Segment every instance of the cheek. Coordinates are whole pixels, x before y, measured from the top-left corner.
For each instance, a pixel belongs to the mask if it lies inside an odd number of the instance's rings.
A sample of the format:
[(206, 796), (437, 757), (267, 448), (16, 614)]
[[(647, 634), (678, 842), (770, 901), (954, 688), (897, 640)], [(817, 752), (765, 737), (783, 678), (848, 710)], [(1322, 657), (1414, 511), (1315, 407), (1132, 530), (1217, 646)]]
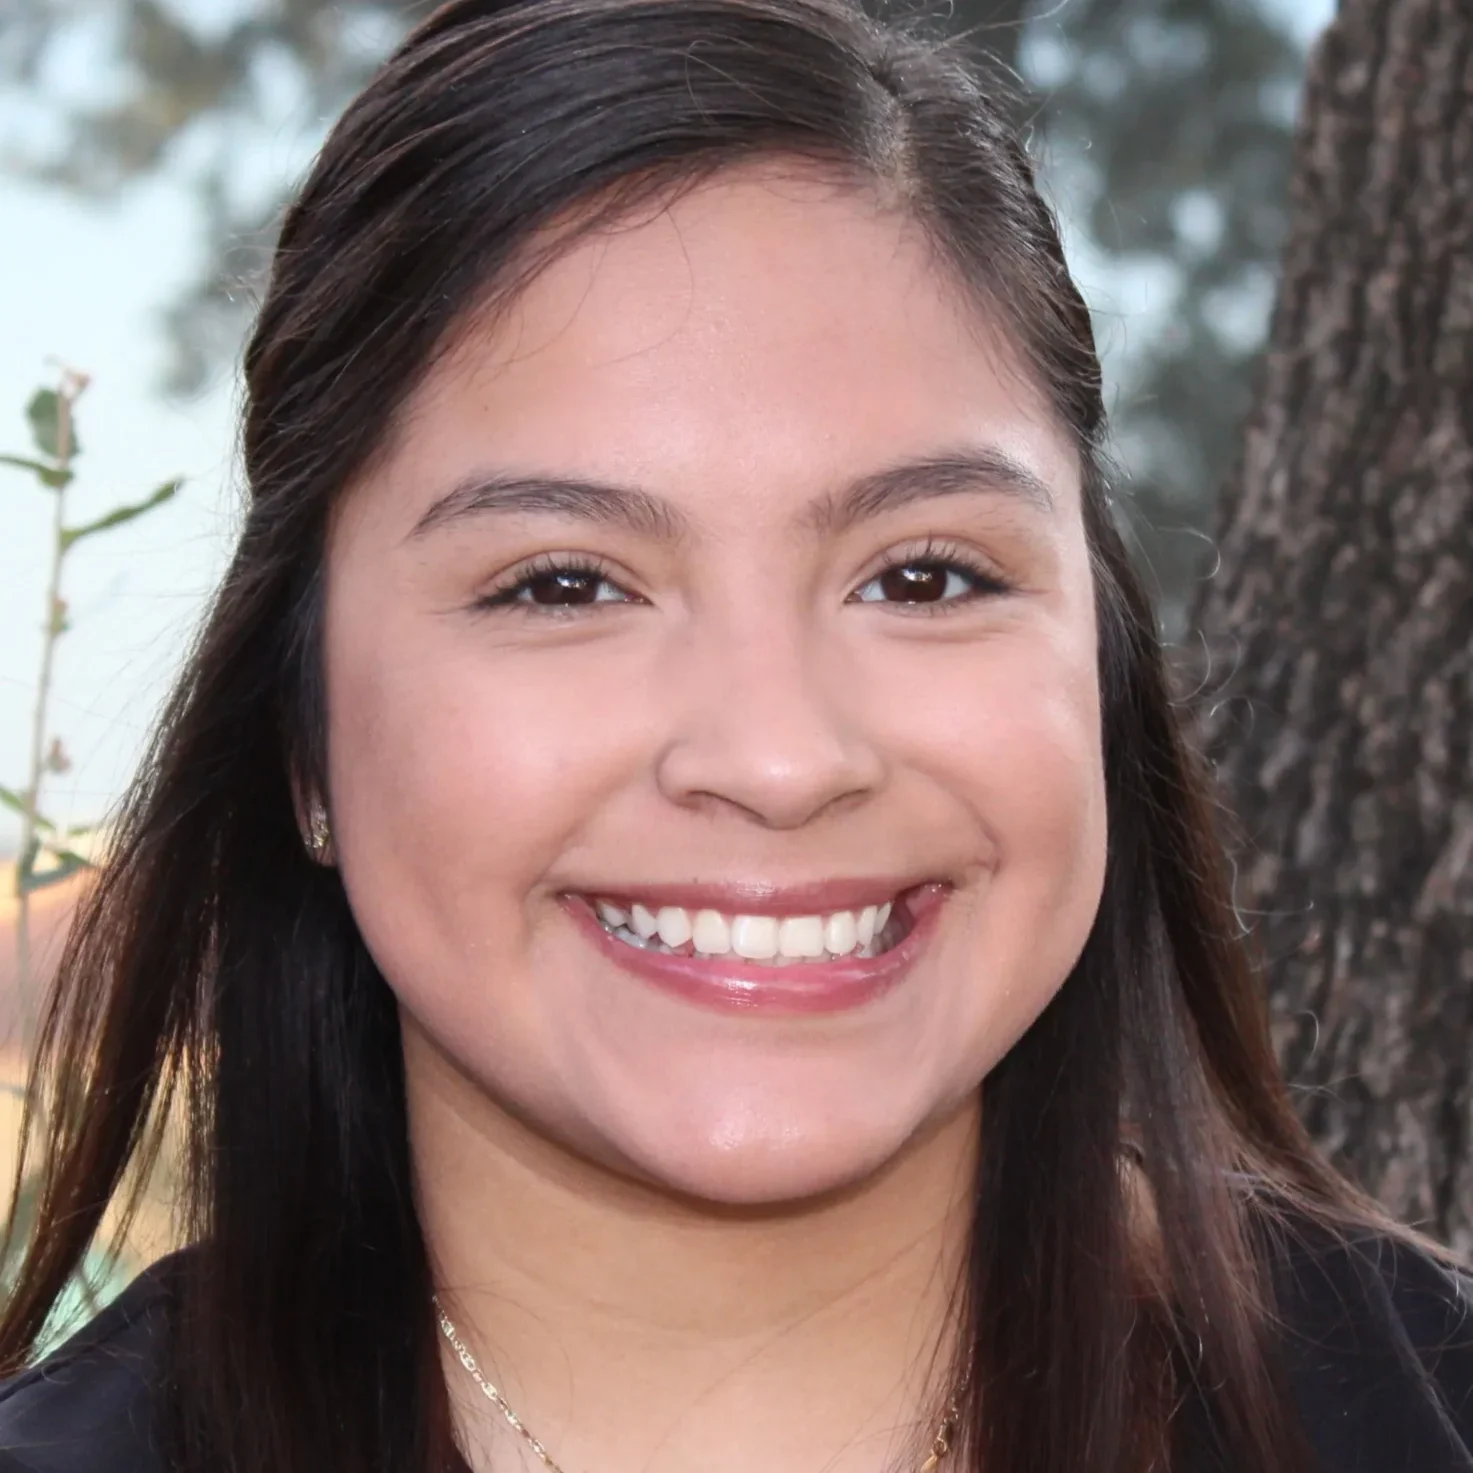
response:
[(1094, 648), (1087, 628), (1056, 632), (1044, 629), (997, 640), (967, 657), (972, 665), (965, 678), (933, 668), (929, 678), (908, 679), (891, 725), (896, 742), (907, 745), (913, 767), (926, 773), (940, 805), (968, 815), (978, 872), (954, 895), (956, 955), (947, 959), (947, 972), (960, 980), (952, 994), (953, 1060), (973, 1080), (990, 1069), (1034, 1021), (1069, 975), (1093, 926), (1103, 887), (1107, 849), (1107, 826), (1099, 697)]
[(990, 1005), (997, 1010), (989, 1024), (996, 1041), (1010, 1047), (1050, 1002), (1075, 965), (1093, 926), (1103, 889), (1107, 851), (1107, 823), (1099, 704), (1093, 658), (1087, 664), (1050, 671), (1043, 662), (1018, 674), (1015, 715), (1001, 719), (995, 752), (996, 774), (987, 791), (998, 858), (992, 886), (982, 890), (982, 944), (1011, 982), (1009, 990)]
[(329, 611), (327, 636), (331, 787), (341, 868), (371, 947), (404, 955), (402, 973), (414, 973), (433, 954), (507, 952), (522, 943), (523, 901), (576, 842), (579, 828), (626, 773), (641, 724), (621, 715), (637, 707), (593, 650), (523, 657), (496, 650), (474, 622), (462, 628), (392, 616), (386, 600), (375, 601), (346, 590)]
[(1018, 972), (1029, 974), (1045, 991), (1059, 984), (1078, 957), (1093, 921), (1102, 889), (1107, 843), (1100, 714), (1093, 668), (1059, 668), (1042, 659), (1014, 664), (992, 688), (994, 707), (977, 713), (979, 758), (975, 801), (996, 858), (991, 886), (981, 892), (993, 905), (993, 941), (1019, 956)]
[(1063, 890), (1074, 891), (1076, 871), (1084, 878), (1102, 868), (1105, 846), (1105, 810), (1100, 711), (1092, 669), (1055, 682), (1036, 671), (1019, 672), (1014, 710), (995, 718), (998, 781), (989, 785), (1004, 859), (1019, 864), (1036, 865), (1042, 874), (1052, 875)]
[(1043, 627), (1003, 633), (978, 649), (900, 659), (887, 674), (883, 707), (896, 750), (961, 802), (985, 836), (987, 849), (997, 863), (1037, 865), (1064, 874), (1076, 859), (1100, 860), (1104, 845), (1104, 795), (1101, 720), (1095, 653), (1090, 629)]

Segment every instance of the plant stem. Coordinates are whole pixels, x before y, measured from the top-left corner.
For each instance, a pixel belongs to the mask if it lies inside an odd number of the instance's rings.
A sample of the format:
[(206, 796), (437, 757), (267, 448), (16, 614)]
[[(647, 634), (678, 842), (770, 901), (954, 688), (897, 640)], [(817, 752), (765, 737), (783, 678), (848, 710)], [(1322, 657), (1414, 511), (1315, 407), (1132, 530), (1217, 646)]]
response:
[[(66, 481), (54, 488), (53, 536), (40, 669), (32, 722), (32, 735), (29, 777), (22, 795), (24, 804), (18, 865), (16, 871), (17, 919), (17, 988), (23, 1056), (29, 1059), (34, 1037), (37, 1013), (31, 977), (30, 892), (27, 882), (36, 847), (41, 786), (45, 770), (47, 710), (53, 674), (55, 649), (63, 627), (60, 587), (65, 545), (63, 540)], [(72, 406), (87, 381), (79, 375), (66, 373), (59, 388), (56, 458), (59, 469), (69, 471), (72, 454)]]

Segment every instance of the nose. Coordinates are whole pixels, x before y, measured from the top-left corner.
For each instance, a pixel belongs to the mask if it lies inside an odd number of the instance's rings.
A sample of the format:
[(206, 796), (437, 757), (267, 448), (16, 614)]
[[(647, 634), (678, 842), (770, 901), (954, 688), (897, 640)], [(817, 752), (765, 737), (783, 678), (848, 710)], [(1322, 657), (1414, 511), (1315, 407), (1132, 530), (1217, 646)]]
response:
[(857, 683), (837, 651), (821, 649), (813, 632), (749, 620), (690, 641), (669, 672), (674, 682), (674, 732), (658, 757), (658, 782), (664, 796), (683, 806), (721, 805), (736, 809), (768, 828), (798, 828), (826, 811), (878, 789), (886, 768), (881, 753), (865, 732)]

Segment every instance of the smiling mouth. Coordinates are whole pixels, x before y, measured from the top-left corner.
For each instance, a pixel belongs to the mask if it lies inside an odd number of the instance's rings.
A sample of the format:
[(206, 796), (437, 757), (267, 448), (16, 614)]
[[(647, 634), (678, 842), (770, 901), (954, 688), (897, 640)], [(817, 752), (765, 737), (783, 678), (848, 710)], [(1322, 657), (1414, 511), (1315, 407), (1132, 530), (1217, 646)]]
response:
[(618, 942), (640, 951), (688, 958), (735, 959), (776, 968), (801, 967), (844, 960), (877, 958), (900, 944), (915, 926), (908, 900), (916, 891), (910, 889), (888, 901), (855, 909), (798, 915), (731, 914), (712, 909), (690, 909), (681, 906), (648, 904), (628, 898), (585, 897), (603, 930)]

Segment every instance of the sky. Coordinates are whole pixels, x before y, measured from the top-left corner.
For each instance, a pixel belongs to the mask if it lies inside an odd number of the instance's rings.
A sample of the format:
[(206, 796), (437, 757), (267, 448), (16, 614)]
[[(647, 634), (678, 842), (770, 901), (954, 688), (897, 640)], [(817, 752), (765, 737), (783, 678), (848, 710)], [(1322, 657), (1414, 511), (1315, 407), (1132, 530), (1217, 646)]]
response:
[[(204, 256), (202, 224), (183, 173), (187, 161), (100, 204), (0, 173), (0, 453), (25, 454), (30, 448), (23, 407), (36, 387), (55, 382), (59, 364), (85, 371), (92, 380), (78, 407), (79, 476), (68, 492), (70, 521), (87, 520), (181, 475), (186, 484), (172, 502), (127, 526), (77, 545), (65, 560), (63, 592), (73, 625), (58, 647), (47, 733), (61, 738), (73, 764), (67, 773), (47, 778), (43, 808), (59, 823), (85, 824), (103, 817), (130, 780), (154, 718), (231, 551), (241, 503), (235, 449), (238, 384), (234, 363), (205, 394), (187, 402), (170, 401), (159, 390), (166, 360), (161, 314)], [(0, 466), (0, 785), (21, 789), (26, 783), (49, 563), (51, 496), (19, 473)], [(1078, 231), (1068, 231), (1067, 200), (1059, 200), (1082, 286), (1107, 296), (1122, 337), (1150, 319), (1166, 288), (1148, 272), (1110, 280)], [(305, 161), (285, 130), (256, 146), (251, 167), (258, 178), (291, 180)], [(1333, 14), (1334, 0), (1262, 0), (1307, 44)], [(93, 94), (106, 59), (82, 46), (62, 61), (66, 90)], [(173, 10), (216, 25), (232, 0), (174, 0)], [(22, 100), (0, 88), (0, 136), (32, 121)], [(0, 807), (0, 857), (13, 852), (19, 824)]]

